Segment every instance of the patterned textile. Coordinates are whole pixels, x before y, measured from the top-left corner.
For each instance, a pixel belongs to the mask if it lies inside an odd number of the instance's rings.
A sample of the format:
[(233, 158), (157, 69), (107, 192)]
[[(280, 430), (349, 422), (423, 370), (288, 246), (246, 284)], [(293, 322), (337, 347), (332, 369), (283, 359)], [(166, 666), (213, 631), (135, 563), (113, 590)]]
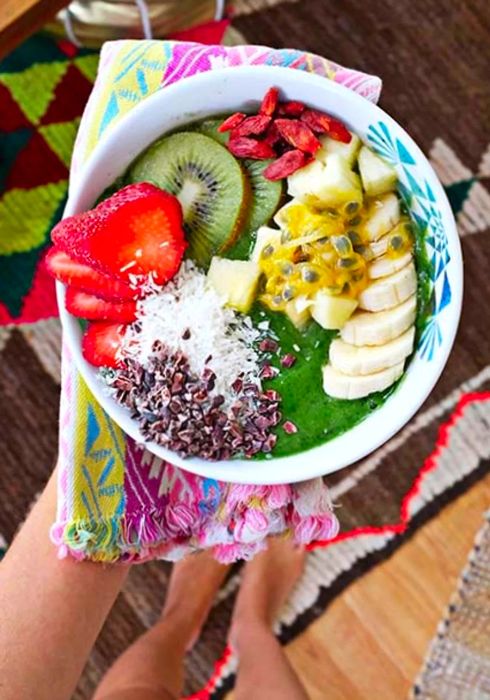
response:
[(29, 322), (57, 315), (53, 283), (39, 263), (49, 240), (49, 232), (63, 212), (68, 186), (68, 172), (74, 138), (78, 128), (81, 113), (90, 93), (98, 62), (98, 54), (84, 50), (79, 51), (65, 41), (56, 42), (41, 36), (34, 36), (0, 63), (0, 324)]
[[(264, 546), (268, 534), (291, 534), (298, 543), (328, 540), (337, 533), (338, 525), (332, 510), (326, 487), (320, 479), (289, 486), (263, 487), (237, 486), (195, 476), (162, 462), (123, 434), (96, 402), (75, 369), (65, 348), (63, 367), (60, 427), (59, 493), (57, 522), (52, 530), (53, 540), (59, 545), (61, 554), (102, 561), (141, 560), (154, 557), (175, 559), (196, 548), (212, 548), (216, 557), (223, 561), (248, 558)], [(346, 85), (375, 102), (378, 98), (381, 84), (378, 78), (348, 70), (321, 57), (294, 50), (275, 51), (264, 47), (246, 46), (228, 47), (165, 41), (122, 41), (107, 43), (101, 51), (99, 73), (80, 126), (72, 160), (71, 183), (75, 182), (79, 169), (98, 141), (104, 138), (112, 126), (144, 97), (181, 79), (218, 67), (251, 64), (279, 65), (313, 72)]]
[(415, 700), (488, 700), (490, 694), (490, 511), (486, 517), (486, 522), (478, 534), (466, 567), (461, 576), (458, 588), (439, 627), (437, 636), (433, 641), (422, 671), (412, 691), (411, 698)]

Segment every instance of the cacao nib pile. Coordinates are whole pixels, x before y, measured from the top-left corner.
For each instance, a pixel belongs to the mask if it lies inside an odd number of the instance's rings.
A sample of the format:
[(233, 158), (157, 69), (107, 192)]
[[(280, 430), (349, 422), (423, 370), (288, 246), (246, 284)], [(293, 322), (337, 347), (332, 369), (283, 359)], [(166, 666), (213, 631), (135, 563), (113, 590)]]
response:
[(223, 460), (239, 454), (250, 457), (260, 452), (270, 453), (278, 438), (270, 431), (281, 421), (281, 414), (278, 408), (280, 396), (273, 390), (261, 391), (255, 384), (245, 382), (239, 377), (232, 386), (233, 401), (226, 409), (224, 396), (213, 392), (216, 377), (211, 369), (207, 369), (201, 379), (191, 372), (186, 357), (180, 353), (170, 354), (158, 340), (153, 346), (153, 353), (146, 368), (134, 359), (125, 359), (123, 368), (118, 371), (111, 384), (118, 402), (131, 410), (132, 417), (138, 421), (145, 439), (154, 441), (183, 456), (196, 456), (212, 460)]

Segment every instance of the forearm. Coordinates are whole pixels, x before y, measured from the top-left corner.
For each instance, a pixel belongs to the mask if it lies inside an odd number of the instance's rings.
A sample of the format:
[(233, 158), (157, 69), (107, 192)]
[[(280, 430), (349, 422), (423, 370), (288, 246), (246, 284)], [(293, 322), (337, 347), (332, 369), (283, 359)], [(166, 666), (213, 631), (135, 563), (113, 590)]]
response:
[(59, 560), (54, 547), (49, 540), (49, 529), (54, 519), (56, 495), (54, 475), (0, 565), (0, 697), (4, 700), (18, 700), (22, 698), (35, 698), (39, 700), (69, 700), (94, 642), (127, 574), (127, 568), (74, 561), (70, 559)]

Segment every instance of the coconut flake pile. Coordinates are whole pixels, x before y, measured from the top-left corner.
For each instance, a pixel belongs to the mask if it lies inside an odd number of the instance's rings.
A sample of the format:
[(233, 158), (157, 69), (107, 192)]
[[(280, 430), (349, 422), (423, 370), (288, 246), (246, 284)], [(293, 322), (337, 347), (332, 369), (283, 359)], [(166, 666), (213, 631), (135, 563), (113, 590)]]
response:
[(215, 394), (230, 395), (230, 386), (242, 372), (245, 380), (260, 385), (259, 372), (259, 357), (253, 346), (260, 333), (253, 325), (249, 317), (238, 315), (232, 309), (222, 306), (222, 301), (215, 291), (207, 286), (206, 277), (191, 261), (186, 261), (181, 267), (176, 277), (157, 294), (153, 294), (138, 302), (137, 322), (129, 327), (120, 352), (123, 357), (132, 357), (145, 366), (151, 354), (154, 342), (159, 340), (172, 352), (179, 351), (187, 357), (192, 371), (201, 376), (206, 368), (210, 368), (216, 375)]

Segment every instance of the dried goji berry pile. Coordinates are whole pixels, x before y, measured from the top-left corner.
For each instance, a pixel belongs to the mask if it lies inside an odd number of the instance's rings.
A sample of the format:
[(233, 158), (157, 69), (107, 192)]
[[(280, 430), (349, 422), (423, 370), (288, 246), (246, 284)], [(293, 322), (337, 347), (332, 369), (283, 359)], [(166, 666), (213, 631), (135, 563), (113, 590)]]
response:
[(250, 116), (240, 112), (234, 113), (222, 122), (219, 128), (220, 132), (231, 132), (227, 146), (231, 153), (237, 157), (262, 160), (274, 158), (275, 160), (264, 171), (264, 176), (270, 180), (279, 180), (287, 177), (313, 160), (313, 156), (321, 146), (318, 135), (325, 134), (334, 139), (346, 143), (350, 143), (351, 135), (342, 122), (320, 111), (308, 108), (305, 104), (299, 101), (279, 102), (279, 90), (272, 86), (263, 98), (258, 114)]

